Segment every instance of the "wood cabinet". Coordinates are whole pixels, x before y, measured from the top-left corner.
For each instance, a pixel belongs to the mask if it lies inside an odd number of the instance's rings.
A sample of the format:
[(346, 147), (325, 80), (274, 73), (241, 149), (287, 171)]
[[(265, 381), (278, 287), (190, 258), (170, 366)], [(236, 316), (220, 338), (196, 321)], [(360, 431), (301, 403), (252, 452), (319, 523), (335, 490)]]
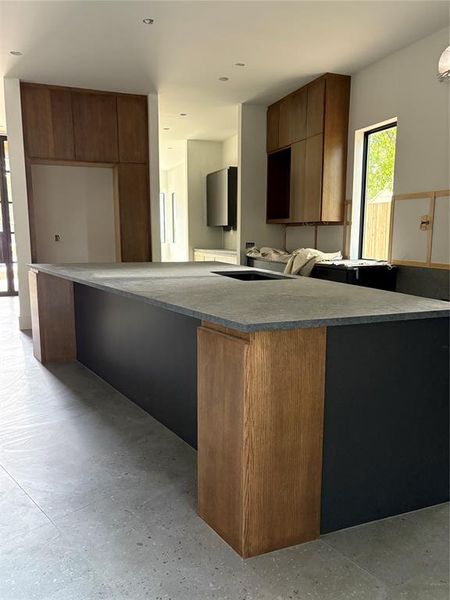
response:
[(120, 225), (120, 242), (122, 262), (148, 261), (151, 259), (150, 244), (150, 206), (148, 176), (148, 166), (137, 164), (119, 164), (118, 169), (118, 182)]
[(22, 114), (23, 118), (25, 152), (28, 157), (69, 160), (74, 159), (74, 150), (71, 94), (68, 90), (37, 86), (30, 84), (22, 84), (21, 89)]
[(75, 92), (72, 97), (75, 145), (75, 156), (77, 160), (101, 162), (118, 162), (118, 142), (116, 96), (111, 94), (84, 92)]
[(119, 162), (144, 163), (148, 161), (148, 132), (147, 99), (145, 96), (130, 96), (122, 95), (117, 97), (117, 114), (118, 128), (119, 150)]
[(269, 107), (267, 114), (267, 151), (270, 152), (279, 148), (279, 125), (280, 107), (278, 103)]
[[(350, 77), (341, 75), (326, 74), (268, 108), (268, 129), (267, 222), (293, 224), (343, 222), (344, 216)], [(276, 129), (278, 122), (278, 136)]]
[(307, 96), (306, 90), (302, 89), (297, 92), (288, 96), (279, 103), (278, 143), (278, 148), (282, 148), (306, 138)]
[(131, 95), (21, 82), (21, 97), (26, 164), (32, 259), (37, 263), (35, 220), (39, 207), (33, 205), (32, 165), (39, 162), (70, 165), (106, 163), (115, 169), (115, 188), (116, 246), (121, 249), (121, 261), (148, 261), (151, 257), (150, 200), (148, 162), (148, 129), (147, 96)]
[(324, 124), (325, 96), (325, 78), (321, 78), (316, 80), (309, 85), (307, 89), (307, 138), (323, 132)]

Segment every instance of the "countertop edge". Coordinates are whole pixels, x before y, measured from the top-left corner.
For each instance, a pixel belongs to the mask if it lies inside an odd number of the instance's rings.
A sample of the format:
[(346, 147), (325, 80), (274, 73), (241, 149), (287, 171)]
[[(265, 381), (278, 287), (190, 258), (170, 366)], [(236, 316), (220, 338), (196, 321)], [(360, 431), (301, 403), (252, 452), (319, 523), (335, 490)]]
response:
[(132, 299), (136, 299), (153, 306), (200, 320), (210, 322), (242, 332), (249, 333), (267, 331), (300, 329), (324, 327), (388, 322), (435, 318), (450, 318), (450, 309), (416, 311), (404, 313), (388, 313), (376, 315), (362, 315), (342, 317), (334, 317), (318, 319), (307, 319), (299, 321), (281, 321), (250, 324), (226, 319), (220, 317), (140, 295), (100, 283), (95, 282), (72, 276), (56, 273), (50, 269), (29, 263), (28, 268), (32, 270), (84, 285)]

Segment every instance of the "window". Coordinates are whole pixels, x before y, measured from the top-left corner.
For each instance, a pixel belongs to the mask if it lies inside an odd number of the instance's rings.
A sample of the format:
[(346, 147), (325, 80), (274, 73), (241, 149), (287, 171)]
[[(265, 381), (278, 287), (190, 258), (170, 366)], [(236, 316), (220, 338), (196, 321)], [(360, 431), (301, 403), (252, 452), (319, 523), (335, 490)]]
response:
[(361, 218), (361, 224), (359, 258), (369, 259), (388, 260), (389, 244), (392, 196), (393, 192), (395, 157), (397, 126), (395, 122), (387, 125), (365, 132), (364, 137)]

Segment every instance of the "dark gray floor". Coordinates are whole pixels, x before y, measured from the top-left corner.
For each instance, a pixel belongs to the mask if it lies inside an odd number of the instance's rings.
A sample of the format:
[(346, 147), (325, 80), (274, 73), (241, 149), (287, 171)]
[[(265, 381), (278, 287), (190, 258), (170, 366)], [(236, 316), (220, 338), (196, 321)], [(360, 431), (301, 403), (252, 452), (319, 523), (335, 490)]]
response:
[(44, 369), (32, 356), (30, 337), (17, 331), (16, 299), (0, 298), (0, 600), (144, 600), (351, 600), (448, 600), (448, 508), (447, 504), (323, 536), (321, 540), (243, 562), (208, 526), (195, 515), (195, 452), (156, 421), (77, 363)]

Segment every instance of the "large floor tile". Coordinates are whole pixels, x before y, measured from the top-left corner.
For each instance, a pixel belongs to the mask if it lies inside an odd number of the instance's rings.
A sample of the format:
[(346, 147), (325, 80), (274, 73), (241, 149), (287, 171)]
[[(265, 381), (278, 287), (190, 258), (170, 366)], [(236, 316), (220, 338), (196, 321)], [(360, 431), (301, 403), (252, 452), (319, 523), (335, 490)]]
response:
[(445, 504), (370, 523), (329, 534), (322, 538), (325, 542), (388, 584), (394, 586), (412, 583), (422, 578), (440, 585), (448, 583), (449, 549), (449, 530), (448, 523), (449, 505)]
[[(25, 535), (17, 536), (0, 547), (0, 599), (5, 600), (44, 600), (66, 588), (80, 582), (86, 583), (94, 576), (92, 567), (77, 554), (73, 549), (68, 546), (54, 525), (46, 525), (34, 530)], [(72, 600), (69, 595), (65, 600)]]
[(34, 529), (50, 523), (49, 519), (46, 516), (36, 505), (31, 499), (5, 471), (0, 466), (0, 548), (6, 544), (11, 538), (21, 534), (25, 534)]

